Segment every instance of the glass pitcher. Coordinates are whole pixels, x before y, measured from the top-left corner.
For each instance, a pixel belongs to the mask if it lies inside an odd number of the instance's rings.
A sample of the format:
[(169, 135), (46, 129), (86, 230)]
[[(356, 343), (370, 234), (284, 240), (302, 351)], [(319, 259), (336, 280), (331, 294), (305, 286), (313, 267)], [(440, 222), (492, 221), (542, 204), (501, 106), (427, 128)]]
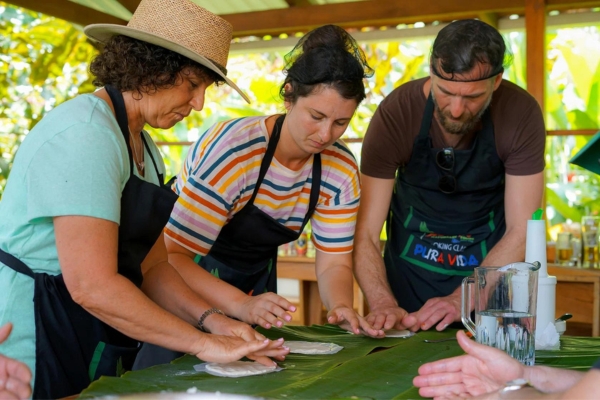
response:
[[(473, 276), (465, 278), (462, 283), (462, 321), (465, 326), (474, 336), (477, 342), (497, 348), (505, 352), (525, 365), (534, 365), (535, 357), (535, 330), (539, 265), (521, 262), (499, 267), (475, 267)], [(474, 304), (475, 322), (471, 321), (471, 312)], [(476, 288), (472, 297), (471, 283)]]

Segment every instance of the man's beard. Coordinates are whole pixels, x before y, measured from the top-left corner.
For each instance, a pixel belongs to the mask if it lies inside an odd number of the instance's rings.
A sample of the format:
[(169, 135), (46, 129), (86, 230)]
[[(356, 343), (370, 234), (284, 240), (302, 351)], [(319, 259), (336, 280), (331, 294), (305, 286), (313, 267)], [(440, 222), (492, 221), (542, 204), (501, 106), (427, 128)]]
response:
[[(490, 105), (493, 96), (489, 96), (489, 97), (484, 105), (478, 113), (474, 116), (472, 116), (465, 121), (459, 121), (451, 120), (449, 116), (445, 115), (439, 107), (435, 98), (433, 91), (431, 93), (435, 107), (435, 111), (438, 121), (446, 131), (452, 134), (463, 135), (472, 131), (476, 127), (484, 113)], [(467, 109), (465, 112), (469, 112)]]

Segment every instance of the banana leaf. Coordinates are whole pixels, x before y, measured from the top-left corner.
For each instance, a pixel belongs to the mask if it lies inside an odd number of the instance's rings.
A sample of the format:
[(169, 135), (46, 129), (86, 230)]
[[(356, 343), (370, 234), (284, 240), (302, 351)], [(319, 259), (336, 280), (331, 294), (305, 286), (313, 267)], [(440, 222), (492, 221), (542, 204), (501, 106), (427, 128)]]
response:
[[(258, 397), (284, 399), (340, 399), (344, 398), (363, 399), (420, 399), (418, 391), (412, 384), (412, 380), (417, 373), (418, 367), (424, 363), (443, 358), (459, 355), (463, 353), (455, 341), (436, 343), (424, 343), (422, 339), (437, 339), (455, 336), (456, 330), (440, 332), (421, 332), (408, 339), (395, 338), (375, 339), (350, 334), (333, 325), (314, 326), (310, 327), (295, 326), (259, 331), (272, 339), (282, 337), (287, 340), (304, 340), (336, 343), (345, 347), (339, 353), (331, 355), (310, 355), (290, 354), (279, 364), (284, 370), (271, 374), (241, 378), (222, 378), (195, 371), (193, 366), (202, 362), (191, 356), (185, 356), (171, 363), (124, 374), (121, 378), (103, 377), (93, 383), (81, 394), (81, 398), (167, 391), (182, 392), (195, 387), (199, 391), (249, 395)], [(585, 370), (589, 368), (600, 354), (600, 341), (596, 338), (573, 338), (565, 337), (562, 341), (563, 350), (559, 351), (536, 352), (537, 362), (547, 365)]]

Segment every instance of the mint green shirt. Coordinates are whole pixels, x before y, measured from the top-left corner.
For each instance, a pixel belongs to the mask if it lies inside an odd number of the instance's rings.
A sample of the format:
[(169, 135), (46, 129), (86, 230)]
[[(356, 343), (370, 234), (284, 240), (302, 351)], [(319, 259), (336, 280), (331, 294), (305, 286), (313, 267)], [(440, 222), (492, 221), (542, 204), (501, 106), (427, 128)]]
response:
[[(108, 104), (94, 95), (86, 94), (66, 102), (51, 111), (33, 128), (19, 148), (0, 205), (0, 248), (21, 260), (35, 272), (57, 275), (61, 273), (55, 240), (53, 217), (71, 215), (95, 217), (119, 223), (121, 193), (130, 175), (129, 161), (126, 144), (117, 122)], [(34, 283), (33, 278), (17, 273), (0, 262), (0, 326), (11, 321), (14, 326), (12, 334), (6, 342), (0, 345), (0, 353), (25, 362), (35, 374), (35, 326), (33, 305)], [(164, 174), (165, 169), (159, 150), (145, 131), (145, 137), (160, 173)], [(145, 180), (158, 184), (158, 178), (147, 150), (145, 150)], [(139, 176), (135, 167), (133, 172)]]

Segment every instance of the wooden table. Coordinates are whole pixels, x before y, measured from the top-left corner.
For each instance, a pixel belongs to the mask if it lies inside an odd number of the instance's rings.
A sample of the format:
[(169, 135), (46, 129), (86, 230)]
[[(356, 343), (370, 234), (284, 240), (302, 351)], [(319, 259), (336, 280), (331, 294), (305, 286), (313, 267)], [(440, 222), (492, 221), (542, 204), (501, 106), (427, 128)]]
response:
[[(300, 324), (309, 326), (315, 324), (319, 325), (324, 323), (323, 316), (323, 304), (320, 297), (315, 270), (315, 262), (314, 258), (304, 257), (279, 257), (277, 263), (277, 274), (278, 278), (285, 278), (299, 280), (299, 300), (302, 311), (300, 318)], [(355, 280), (354, 285), (354, 308), (360, 315), (364, 315), (365, 311), (365, 301), (362, 292)]]
[(551, 263), (548, 267), (549, 275), (557, 277), (556, 298), (556, 317), (566, 313), (571, 313), (574, 317), (567, 322), (567, 333), (570, 325), (591, 325), (591, 336), (600, 336), (600, 269), (589, 269), (570, 267), (562, 267)]
[[(600, 336), (600, 269), (588, 269), (569, 267), (563, 267), (553, 264), (549, 264), (548, 269), (549, 274), (557, 277), (556, 300), (556, 317), (568, 312), (574, 315), (568, 322), (566, 331), (570, 334)], [(278, 262), (278, 277), (298, 280), (300, 284), (300, 300), (302, 311), (300, 323), (306, 325), (323, 324), (323, 306), (319, 294), (315, 271), (314, 259), (306, 257), (279, 257)], [(363, 295), (355, 281), (354, 290), (354, 308), (363, 316), (367, 308)], [(577, 331), (570, 331), (570, 327), (578, 327)], [(591, 326), (591, 331), (587, 327)]]

